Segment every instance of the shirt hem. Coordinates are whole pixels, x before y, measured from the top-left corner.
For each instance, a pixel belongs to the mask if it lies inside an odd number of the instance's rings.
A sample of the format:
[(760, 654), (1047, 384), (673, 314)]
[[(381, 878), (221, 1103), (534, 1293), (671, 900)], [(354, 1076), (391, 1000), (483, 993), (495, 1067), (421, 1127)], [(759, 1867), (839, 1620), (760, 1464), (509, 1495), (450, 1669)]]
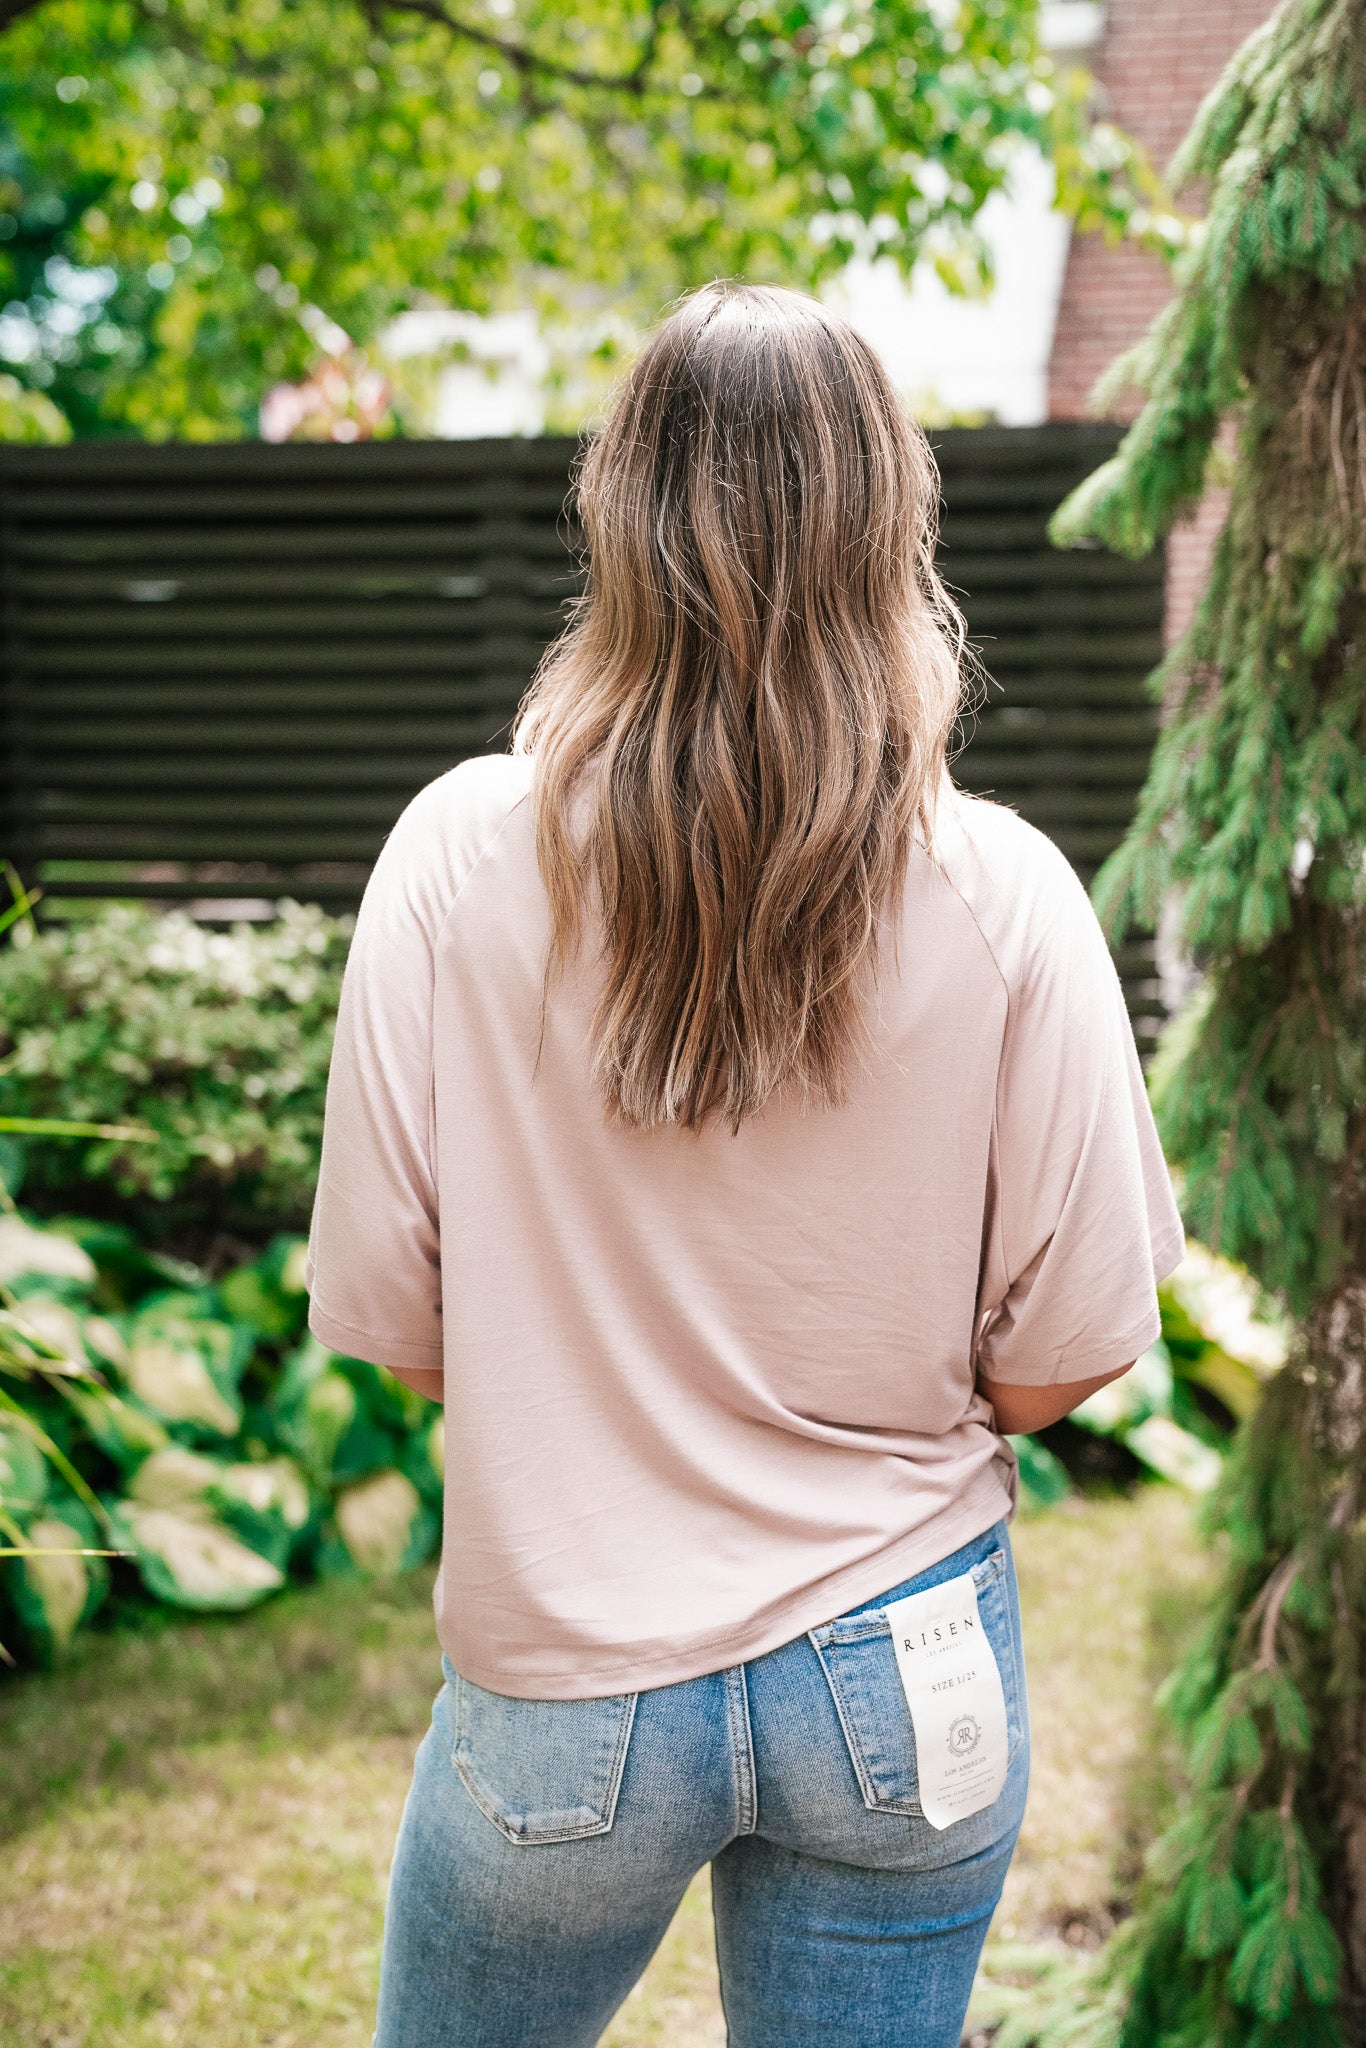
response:
[[(1142, 1319), (1102, 1345), (1081, 1353), (1071, 1350), (1053, 1361), (1051, 1368), (1033, 1365), (1022, 1368), (1018, 1373), (993, 1370), (988, 1347), (978, 1366), (983, 1378), (990, 1383), (1000, 1386), (1044, 1387), (1063, 1386), (1121, 1371), (1132, 1364), (1161, 1336), (1161, 1310), (1155, 1302)], [(1170, 1272), (1179, 1260), (1165, 1270)]]
[(1164, 1238), (1161, 1249), (1154, 1250), (1154, 1283), (1159, 1284), (1177, 1269), (1186, 1256), (1187, 1241), (1184, 1229)]
[(307, 1322), (310, 1332), (330, 1349), (344, 1356), (356, 1357), (383, 1367), (443, 1371), (443, 1347), (439, 1341), (430, 1343), (379, 1337), (332, 1315), (318, 1304), (316, 1297), (310, 1302)]
[(739, 1628), (693, 1640), (666, 1657), (646, 1656), (567, 1670), (529, 1672), (481, 1664), (458, 1652), (438, 1623), (440, 1645), (458, 1672), (472, 1683), (507, 1697), (548, 1700), (601, 1697), (624, 1691), (646, 1691), (704, 1676), (767, 1654), (936, 1563), (1014, 1513), (1011, 1494), (994, 1463), (950, 1513), (766, 1609), (762, 1616)]

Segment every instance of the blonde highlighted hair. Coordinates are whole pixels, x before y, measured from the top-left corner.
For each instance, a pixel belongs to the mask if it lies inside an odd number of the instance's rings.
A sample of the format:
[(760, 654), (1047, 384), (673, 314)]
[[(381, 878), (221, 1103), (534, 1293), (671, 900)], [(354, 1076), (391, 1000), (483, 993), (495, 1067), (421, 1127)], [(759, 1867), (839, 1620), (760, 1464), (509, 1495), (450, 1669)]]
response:
[(602, 952), (603, 983), (594, 1023), (595, 1073), (610, 1109), (632, 1126), (739, 1124), (787, 1087), (838, 1103), (862, 1033), (881, 914), (901, 886), (917, 826), (928, 841), (963, 675), (963, 623), (934, 570), (939, 481), (932, 453), (867, 343), (819, 303), (788, 289), (720, 283), (693, 293), (665, 319), (624, 380), (605, 426), (588, 447), (576, 485), (589, 574), (571, 623), (543, 660), (517, 725), (516, 750), (533, 752), (537, 849), (554, 923), (546, 986), (580, 946), (590, 906)]

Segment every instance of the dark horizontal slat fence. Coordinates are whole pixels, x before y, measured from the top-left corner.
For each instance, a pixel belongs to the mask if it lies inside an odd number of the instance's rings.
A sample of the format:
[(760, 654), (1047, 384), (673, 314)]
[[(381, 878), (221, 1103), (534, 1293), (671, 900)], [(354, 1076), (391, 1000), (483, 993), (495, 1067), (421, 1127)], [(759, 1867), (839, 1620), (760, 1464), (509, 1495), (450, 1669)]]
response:
[[(548, 439), (327, 446), (154, 447), (120, 443), (0, 451), (0, 653), (4, 727), (0, 774), (0, 849), (53, 894), (220, 898), (285, 894), (352, 903), (386, 832), (409, 795), (459, 758), (504, 744), (519, 699), (577, 581), (564, 503), (574, 442)], [(936, 441), (944, 481), (943, 570), (957, 590), (994, 685), (969, 725), (955, 772), (967, 788), (995, 794), (1051, 834), (1087, 879), (1124, 831), (1147, 764), (1155, 721), (1142, 681), (1160, 654), (1163, 565), (1049, 548), (1045, 521), (1067, 490), (1115, 448), (1113, 428), (1057, 423), (1036, 429), (949, 430)], [(1157, 1009), (1148, 947), (1120, 957), (1141, 1035)]]

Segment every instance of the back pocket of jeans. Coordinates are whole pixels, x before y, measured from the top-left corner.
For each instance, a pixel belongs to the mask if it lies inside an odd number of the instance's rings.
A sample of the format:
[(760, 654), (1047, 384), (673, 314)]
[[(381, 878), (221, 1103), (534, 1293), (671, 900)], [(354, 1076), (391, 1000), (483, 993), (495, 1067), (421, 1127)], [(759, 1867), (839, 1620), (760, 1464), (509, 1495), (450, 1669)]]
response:
[[(892, 1644), (890, 1627), (882, 1607), (868, 1607), (809, 1631), (833, 1697), (865, 1806), (872, 1810), (920, 1816), (914, 1731)], [(1025, 1718), (1017, 1619), (1010, 1591), (1006, 1553), (999, 1549), (972, 1567), (982, 1625), (998, 1664), (1006, 1706), (1008, 1755), (1013, 1760), (1024, 1737)], [(910, 1582), (887, 1596), (889, 1600), (915, 1588)]]
[(452, 1762), (475, 1805), (509, 1841), (521, 1845), (563, 1842), (607, 1833), (613, 1824), (637, 1702), (635, 1693), (599, 1698), (550, 1701), (519, 1699), (488, 1692), (459, 1675), (452, 1675), (456, 1731)]

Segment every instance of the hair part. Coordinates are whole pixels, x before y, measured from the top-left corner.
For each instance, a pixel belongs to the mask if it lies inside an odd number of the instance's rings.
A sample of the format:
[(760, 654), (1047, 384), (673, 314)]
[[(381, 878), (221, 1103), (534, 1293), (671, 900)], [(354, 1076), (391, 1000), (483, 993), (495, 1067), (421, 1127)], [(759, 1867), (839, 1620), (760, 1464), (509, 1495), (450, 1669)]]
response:
[(686, 297), (658, 329), (622, 383), (606, 424), (586, 451), (576, 483), (589, 575), (567, 630), (545, 655), (516, 726), (515, 749), (533, 752), (537, 851), (553, 918), (545, 987), (579, 949), (591, 903), (605, 970), (593, 1025), (595, 1077), (610, 1109), (632, 1126), (740, 1124), (784, 1088), (838, 1103), (861, 1045), (883, 911), (899, 891), (917, 828), (928, 842), (962, 684), (965, 627), (934, 570), (939, 484), (932, 452), (867, 343), (817, 302), (792, 290), (719, 282)]

